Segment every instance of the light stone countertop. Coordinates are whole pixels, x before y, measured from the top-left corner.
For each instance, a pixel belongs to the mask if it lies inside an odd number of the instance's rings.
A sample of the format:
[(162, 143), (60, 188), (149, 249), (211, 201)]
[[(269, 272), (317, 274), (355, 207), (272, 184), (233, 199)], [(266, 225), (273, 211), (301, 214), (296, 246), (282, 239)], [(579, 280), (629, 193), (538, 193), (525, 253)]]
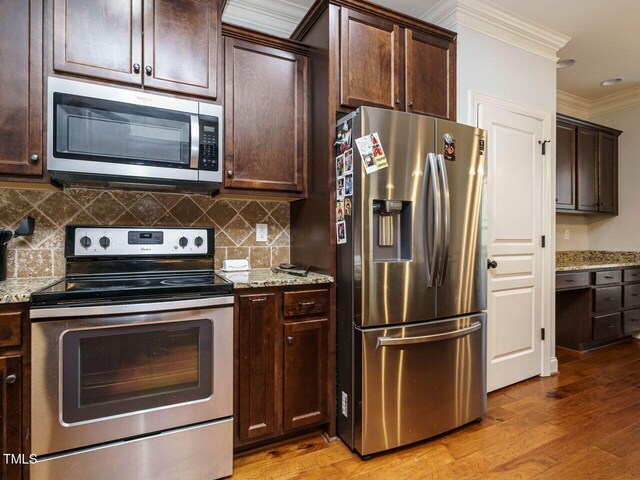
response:
[(334, 283), (333, 277), (327, 275), (310, 272), (306, 277), (300, 277), (285, 273), (274, 273), (268, 268), (261, 268), (259, 269), (253, 269), (243, 272), (232, 272), (216, 271), (217, 274), (234, 283), (234, 289), (257, 288), (287, 286), (322, 284)]
[(640, 252), (595, 251), (587, 250), (585, 251), (560, 251), (556, 253), (556, 271), (560, 272), (605, 269), (612, 269), (633, 267), (640, 266)]
[(27, 278), (12, 278), (4, 281), (0, 281), (0, 304), (21, 303), (30, 301), (30, 297), (32, 293), (40, 290), (60, 280), (60, 277), (31, 277)]

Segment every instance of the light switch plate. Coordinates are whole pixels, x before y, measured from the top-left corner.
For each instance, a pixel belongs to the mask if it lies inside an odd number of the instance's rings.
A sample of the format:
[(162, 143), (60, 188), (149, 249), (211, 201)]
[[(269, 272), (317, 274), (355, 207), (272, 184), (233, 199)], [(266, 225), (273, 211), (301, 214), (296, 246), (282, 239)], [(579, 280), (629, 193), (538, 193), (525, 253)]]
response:
[(267, 224), (256, 224), (256, 242), (267, 242), (268, 240), (268, 229)]

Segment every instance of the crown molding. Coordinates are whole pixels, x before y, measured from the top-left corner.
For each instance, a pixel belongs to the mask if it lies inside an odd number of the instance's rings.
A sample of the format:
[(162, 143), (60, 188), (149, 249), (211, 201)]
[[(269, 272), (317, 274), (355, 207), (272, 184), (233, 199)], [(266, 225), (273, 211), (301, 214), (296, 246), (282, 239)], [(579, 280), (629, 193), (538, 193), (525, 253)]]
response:
[(557, 93), (557, 112), (585, 120), (602, 115), (634, 107), (640, 106), (640, 86), (636, 86), (628, 89), (593, 100), (589, 100), (570, 93), (558, 90)]
[(227, 0), (222, 18), (224, 22), (281, 37), (288, 38), (295, 29), (307, 11), (306, 7), (284, 0)]
[(566, 92), (558, 90), (557, 93), (557, 113), (564, 114), (573, 117), (585, 120), (589, 118), (592, 105), (592, 102), (576, 95)]
[(516, 15), (508, 13), (485, 1), (471, 0), (441, 0), (421, 16), (421, 19), (441, 26), (445, 28), (457, 31), (457, 25), (461, 25), (497, 39), (509, 44), (553, 61), (558, 61), (557, 52), (566, 45), (570, 37)]

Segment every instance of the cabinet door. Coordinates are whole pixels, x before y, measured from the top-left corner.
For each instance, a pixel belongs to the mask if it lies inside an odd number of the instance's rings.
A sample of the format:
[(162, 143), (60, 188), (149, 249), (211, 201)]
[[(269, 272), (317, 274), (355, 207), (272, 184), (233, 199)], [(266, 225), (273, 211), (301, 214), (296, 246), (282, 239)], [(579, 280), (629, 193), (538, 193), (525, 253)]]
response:
[(456, 45), (447, 41), (419, 32), (408, 29), (405, 32), (405, 49), (406, 111), (410, 112), (435, 116), (455, 121), (456, 115)]
[(43, 172), (42, 155), (42, 0), (2, 2), (2, 10), (0, 14), (0, 82), (4, 91), (0, 96), (0, 174), (41, 176)]
[(306, 86), (306, 58), (295, 54), (227, 37), (225, 59), (225, 128), (225, 187), (291, 192), (300, 192), (304, 190), (304, 172), (306, 160)]
[(343, 7), (340, 12), (340, 57), (341, 105), (355, 108), (364, 105), (398, 109), (403, 108), (400, 72), (400, 26), (376, 17), (353, 11)]
[(583, 128), (578, 128), (577, 133), (577, 159), (578, 181), (578, 210), (598, 212), (598, 171), (597, 167), (598, 147), (598, 132), (594, 130)]
[(220, 33), (217, 0), (144, 0), (144, 84), (150, 87), (217, 98), (217, 50)]
[(599, 212), (617, 213), (617, 204), (618, 200), (617, 187), (618, 182), (617, 161), (618, 155), (617, 148), (618, 140), (616, 136), (603, 132), (599, 132), (598, 180), (599, 203), (598, 208)]
[(238, 436), (241, 441), (278, 433), (276, 406), (276, 386), (277, 380), (276, 361), (276, 328), (277, 322), (276, 293), (256, 295), (238, 295), (237, 306), (239, 310), (238, 377)]
[(576, 206), (576, 198), (575, 194), (576, 180), (575, 176), (576, 172), (576, 127), (562, 122), (558, 122), (556, 139), (557, 143), (556, 152), (556, 208), (566, 210), (575, 210)]
[(54, 0), (54, 70), (105, 79), (136, 84), (142, 84), (142, 0)]
[(288, 430), (324, 422), (327, 418), (327, 379), (328, 319), (284, 324), (284, 429)]
[[(11, 356), (9, 357), (0, 357), (0, 405), (2, 409), (0, 419), (2, 442), (0, 449), (2, 453), (17, 455), (22, 454), (21, 427), (22, 416), (21, 393), (21, 356)], [(0, 479), (14, 479), (19, 480), (21, 476), (21, 463), (8, 463), (3, 457)]]

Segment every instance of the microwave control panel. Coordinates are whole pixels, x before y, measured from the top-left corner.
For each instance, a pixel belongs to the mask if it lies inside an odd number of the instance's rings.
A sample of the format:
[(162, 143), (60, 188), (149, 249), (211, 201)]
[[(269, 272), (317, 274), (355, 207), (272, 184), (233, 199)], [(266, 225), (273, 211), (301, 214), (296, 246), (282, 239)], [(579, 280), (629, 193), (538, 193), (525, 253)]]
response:
[(199, 115), (199, 126), (200, 130), (199, 135), (200, 139), (199, 152), (199, 170), (219, 171), (219, 149), (220, 141), (219, 136), (220, 132), (219, 123), (219, 118)]

